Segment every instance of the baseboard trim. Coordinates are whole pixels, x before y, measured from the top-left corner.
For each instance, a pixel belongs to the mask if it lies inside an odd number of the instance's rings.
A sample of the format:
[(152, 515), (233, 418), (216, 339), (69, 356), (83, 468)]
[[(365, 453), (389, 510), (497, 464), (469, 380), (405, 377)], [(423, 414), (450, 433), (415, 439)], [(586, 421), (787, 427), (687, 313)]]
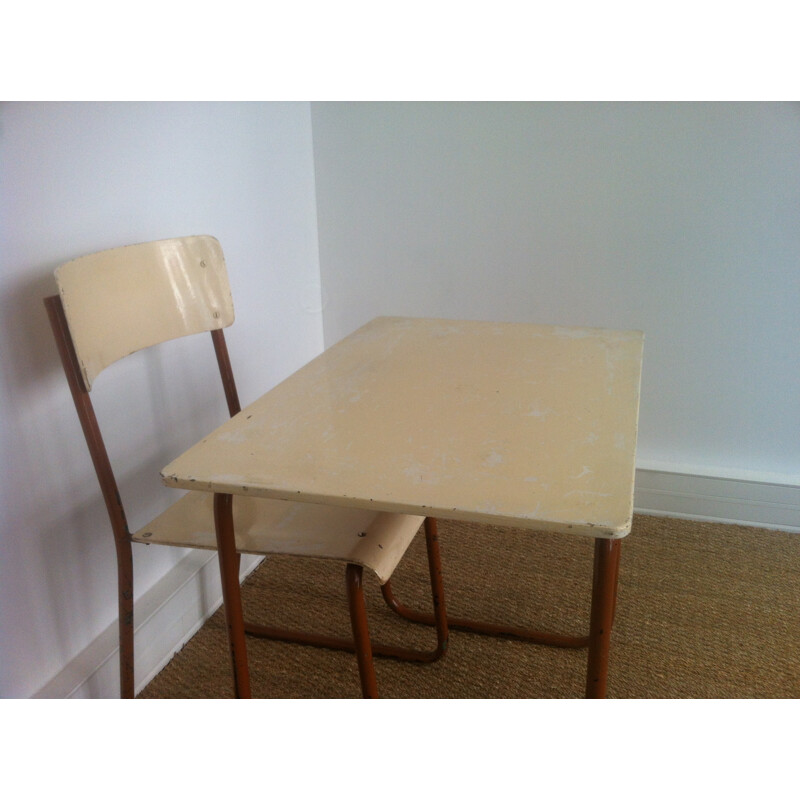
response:
[(635, 511), (644, 514), (711, 521), (760, 527), (800, 533), (800, 486), (646, 469), (637, 469), (634, 500)]
[[(190, 552), (135, 603), (134, 613), (135, 691), (140, 692), (171, 659), (222, 604), (221, 585), (216, 553), (203, 550), (195, 550)], [(37, 693), (33, 697), (39, 699), (78, 699), (119, 698), (118, 628), (115, 621)], [(242, 556), (240, 576), (245, 577), (263, 560), (254, 556)]]

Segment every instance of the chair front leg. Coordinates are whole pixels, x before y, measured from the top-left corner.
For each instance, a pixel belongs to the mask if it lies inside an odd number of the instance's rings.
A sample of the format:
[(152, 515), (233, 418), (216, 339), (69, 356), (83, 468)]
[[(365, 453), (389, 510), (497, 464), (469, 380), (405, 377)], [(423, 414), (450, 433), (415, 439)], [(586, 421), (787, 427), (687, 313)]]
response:
[(348, 564), (346, 568), (346, 581), (348, 602), (357, 660), (363, 697), (373, 699), (378, 697), (376, 680), (362, 584), (363, 569), (360, 565)]

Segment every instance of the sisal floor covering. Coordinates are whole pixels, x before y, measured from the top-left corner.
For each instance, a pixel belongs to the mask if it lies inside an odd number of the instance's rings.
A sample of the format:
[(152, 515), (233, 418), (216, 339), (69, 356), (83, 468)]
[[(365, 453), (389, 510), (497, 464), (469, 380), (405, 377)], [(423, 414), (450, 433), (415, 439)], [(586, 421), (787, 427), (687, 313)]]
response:
[[(637, 515), (631, 535), (623, 541), (617, 616), (612, 639), (608, 694), (612, 698), (800, 698), (800, 535), (754, 528)], [(439, 523), (447, 606), (452, 615), (531, 625), (545, 630), (579, 634), (587, 631), (593, 546), (592, 540), (443, 521)], [(379, 693), (388, 698), (575, 698), (583, 695), (586, 651), (552, 648), (452, 631), (448, 654), (438, 663), (423, 665), (376, 658)], [(350, 634), (344, 586), (344, 566), (275, 556), (261, 565), (242, 586), (246, 618), (346, 636)], [(352, 654), (247, 637), (253, 696), (257, 698), (359, 698), (360, 694), (356, 660)], [(225, 698), (233, 696), (224, 620), (220, 609), (140, 694), (140, 698)], [(385, 607), (375, 577), (364, 574), (372, 640), (432, 648), (434, 631), (402, 620)], [(392, 579), (395, 592), (402, 603), (430, 608), (424, 538), (420, 533)]]

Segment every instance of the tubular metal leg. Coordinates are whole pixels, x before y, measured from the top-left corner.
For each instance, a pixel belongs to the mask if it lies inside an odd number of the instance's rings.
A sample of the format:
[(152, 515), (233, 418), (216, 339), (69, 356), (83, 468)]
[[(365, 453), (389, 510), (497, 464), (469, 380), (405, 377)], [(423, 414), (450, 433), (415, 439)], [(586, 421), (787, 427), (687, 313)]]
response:
[[(448, 629), (456, 629), (478, 634), (518, 639), (551, 646), (570, 648), (581, 648), (589, 646), (589, 637), (559, 634), (500, 624), (489, 623), (451, 616), (444, 613)], [(388, 606), (400, 616), (415, 623), (427, 625), (437, 625), (436, 615), (411, 609), (398, 601), (393, 592), (390, 580), (381, 587), (383, 597)], [(436, 530), (436, 519), (426, 518), (426, 536), (431, 528), (435, 542), (435, 554), (432, 558), (429, 543), (429, 564), (432, 570), (435, 562), (437, 570), (441, 573), (441, 561), (439, 556), (438, 537)]]
[[(596, 539), (595, 543), (590, 631), (589, 636), (570, 636), (447, 616), (446, 620), (449, 629), (457, 629), (479, 634), (514, 638), (546, 645), (571, 648), (589, 647), (587, 666), (586, 698), (602, 698), (606, 697), (610, 637), (616, 610), (621, 540)], [(420, 624), (435, 625), (435, 616), (408, 608), (400, 603), (393, 594), (391, 582), (387, 582), (382, 588), (383, 597), (389, 607), (404, 618)]]
[(363, 698), (374, 699), (378, 697), (375, 673), (363, 592), (362, 579), (363, 569), (360, 565), (348, 564), (346, 568), (346, 581), (348, 601), (356, 655), (358, 665)]
[(129, 540), (126, 547), (117, 546), (118, 568), (119, 635), (120, 679), (120, 695), (122, 699), (133, 699), (135, 692), (134, 669), (134, 614), (133, 591), (132, 558)]
[(595, 547), (590, 632), (590, 639), (586, 683), (586, 698), (605, 698), (606, 694), (610, 640), (615, 610), (618, 572), (621, 547), (621, 540), (607, 540), (597, 538), (595, 542)]
[(425, 519), (425, 527), (426, 545), (435, 622), (437, 633), (437, 649), (431, 653), (430, 661), (436, 660), (444, 654), (448, 646), (449, 634), (445, 598), (443, 585), (442, 568), (439, 546), (438, 531), (436, 520), (430, 517)]
[[(433, 604), (435, 613), (430, 616), (430, 624), (436, 626), (437, 634), (437, 646), (432, 652), (375, 643), (371, 643), (372, 656), (390, 657), (398, 660), (429, 663), (438, 660), (446, 652), (449, 634), (444, 595), (441, 564), (435, 520), (426, 520), (425, 530)], [(257, 637), (354, 652), (355, 647), (353, 640), (349, 639), (245, 622), (246, 633)], [(385, 588), (387, 584), (380, 588), (386, 597)]]
[(216, 493), (214, 497), (214, 516), (223, 595), (223, 601), (233, 667), (234, 689), (237, 698), (247, 698), (251, 696), (239, 578), (239, 555), (236, 553), (232, 512), (232, 495)]

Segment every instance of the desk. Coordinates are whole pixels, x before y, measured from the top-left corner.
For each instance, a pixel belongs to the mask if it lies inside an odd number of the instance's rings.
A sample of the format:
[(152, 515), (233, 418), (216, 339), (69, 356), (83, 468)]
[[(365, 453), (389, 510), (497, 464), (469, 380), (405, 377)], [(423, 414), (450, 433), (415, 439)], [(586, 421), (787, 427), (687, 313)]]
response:
[(233, 554), (230, 496), (236, 494), (373, 509), (592, 537), (596, 541), (586, 694), (605, 695), (609, 637), (614, 610), (620, 540), (630, 532), (643, 338), (640, 332), (518, 324), (380, 317), (351, 334), (236, 415), (165, 468), (161, 473), (166, 485), (216, 493), (216, 517), (223, 575), (224, 595), (238, 686), (247, 679), (237, 575), (230, 565)]

